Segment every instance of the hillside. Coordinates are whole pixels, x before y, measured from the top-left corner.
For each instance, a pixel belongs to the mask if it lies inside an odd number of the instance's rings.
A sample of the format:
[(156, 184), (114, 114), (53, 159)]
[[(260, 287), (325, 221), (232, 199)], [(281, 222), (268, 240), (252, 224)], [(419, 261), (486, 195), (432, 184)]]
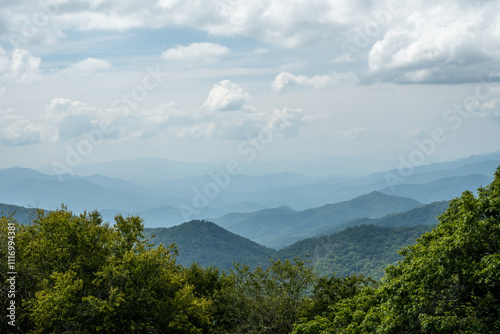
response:
[(393, 186), (393, 188), (384, 188), (381, 192), (392, 195), (412, 198), (424, 203), (428, 203), (446, 200), (460, 196), (463, 191), (468, 190), (476, 190), (481, 186), (485, 186), (493, 180), (493, 177), (481, 174), (472, 174), (464, 176), (453, 176), (439, 179), (431, 182), (420, 184), (402, 184)]
[(7, 216), (14, 213), (14, 218), (17, 219), (18, 223), (25, 224), (30, 224), (32, 220), (36, 217), (37, 211), (36, 209), (27, 208), (19, 206), (0, 203), (0, 216)]
[(378, 279), (384, 276), (384, 269), (387, 265), (396, 263), (402, 257), (397, 253), (401, 248), (412, 244), (424, 233), (431, 230), (433, 226), (387, 227), (368, 225), (350, 227), (340, 232), (326, 236), (306, 239), (298, 242), (277, 252), (275, 256), (281, 259), (291, 259), (297, 257), (309, 259), (319, 275), (331, 275), (335, 273), (341, 276), (360, 274)]
[(374, 219), (366, 218), (355, 219), (323, 232), (317, 236), (332, 234), (340, 231), (346, 228), (361, 225), (372, 225), (390, 227), (425, 225), (437, 225), (438, 221), (437, 217), (446, 211), (449, 201), (443, 201), (439, 202), (434, 202), (405, 212), (389, 214), (381, 218)]
[[(228, 269), (233, 267), (233, 262), (244, 263), (251, 266), (259, 265), (267, 261), (267, 257), (274, 251), (256, 243), (223, 229), (215, 224), (207, 221), (194, 220), (177, 226), (166, 228), (145, 228), (145, 235), (153, 243), (167, 245), (176, 243), (179, 253), (178, 262), (183, 265), (188, 266), (193, 262), (197, 262), (203, 266), (216, 266), (221, 269)], [(154, 233), (155, 237), (151, 238)]]
[(416, 200), (388, 195), (376, 191), (369, 194), (360, 196), (348, 201), (326, 205), (317, 208), (300, 211), (295, 211), (287, 207), (272, 209), (261, 210), (253, 213), (229, 214), (214, 220), (214, 222), (232, 232), (271, 248), (280, 249), (302, 239), (313, 236), (322, 231), (336, 227), (347, 221), (358, 218), (378, 218), (390, 213), (403, 212), (423, 205)]

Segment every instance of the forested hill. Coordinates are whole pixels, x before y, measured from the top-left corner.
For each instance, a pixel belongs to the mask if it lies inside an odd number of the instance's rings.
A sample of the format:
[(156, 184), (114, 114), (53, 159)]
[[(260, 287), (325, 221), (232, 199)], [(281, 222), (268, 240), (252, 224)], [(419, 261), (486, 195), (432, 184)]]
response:
[(14, 213), (14, 217), (20, 224), (27, 224), (31, 223), (32, 219), (36, 217), (37, 209), (27, 208), (20, 206), (5, 204), (0, 203), (0, 216), (7, 216)]
[(377, 279), (384, 277), (384, 268), (390, 264), (394, 264), (402, 258), (397, 252), (402, 248), (412, 244), (424, 233), (431, 230), (433, 226), (388, 227), (369, 225), (350, 227), (340, 232), (325, 236), (307, 239), (298, 242), (277, 252), (275, 256), (280, 259), (288, 259), (297, 257), (309, 259), (319, 275), (333, 275), (344, 276), (356, 274), (362, 274)]
[(389, 214), (381, 218), (374, 219), (368, 218), (364, 218), (356, 219), (340, 225), (332, 229), (322, 232), (317, 236), (332, 234), (341, 231), (348, 227), (363, 225), (373, 225), (391, 227), (407, 226), (426, 225), (437, 225), (438, 221), (438, 216), (445, 212), (448, 207), (448, 201), (442, 201), (440, 202), (434, 202), (405, 212)]
[[(250, 266), (260, 265), (268, 261), (268, 255), (272, 254), (274, 251), (224, 229), (211, 222), (195, 220), (176, 226), (168, 228), (146, 228), (145, 233), (146, 237), (150, 238), (152, 242), (157, 244), (161, 243), (165, 246), (176, 243), (179, 253), (178, 263), (188, 266), (193, 262), (197, 262), (203, 266), (215, 266), (221, 269), (227, 269), (232, 268), (234, 262), (240, 263), (244, 263)], [(151, 238), (153, 233), (155, 237)]]
[(252, 213), (230, 214), (214, 220), (214, 222), (232, 232), (271, 248), (280, 249), (302, 239), (314, 236), (322, 231), (333, 228), (353, 219), (360, 218), (380, 218), (390, 213), (403, 212), (424, 205), (414, 199), (393, 196), (374, 191), (368, 194), (357, 197), (351, 200), (300, 211), (295, 211), (286, 207), (263, 210)]

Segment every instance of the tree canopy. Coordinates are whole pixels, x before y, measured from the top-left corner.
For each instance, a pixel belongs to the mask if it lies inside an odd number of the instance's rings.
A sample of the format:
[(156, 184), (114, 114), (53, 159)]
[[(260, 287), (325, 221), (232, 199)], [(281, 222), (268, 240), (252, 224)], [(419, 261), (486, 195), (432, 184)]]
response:
[(354, 296), (331, 304), (329, 314), (319, 314), (313, 320), (305, 319), (295, 329), (294, 333), (493, 333), (500, 333), (500, 168), (496, 171), (494, 181), (487, 187), (479, 189), (476, 198), (471, 191), (464, 192), (462, 196), (451, 201), (448, 210), (440, 216), (438, 226), (418, 239), (415, 244), (404, 249), (399, 253), (405, 257), (397, 265), (386, 268), (386, 277), (378, 288), (370, 288), (364, 289)]

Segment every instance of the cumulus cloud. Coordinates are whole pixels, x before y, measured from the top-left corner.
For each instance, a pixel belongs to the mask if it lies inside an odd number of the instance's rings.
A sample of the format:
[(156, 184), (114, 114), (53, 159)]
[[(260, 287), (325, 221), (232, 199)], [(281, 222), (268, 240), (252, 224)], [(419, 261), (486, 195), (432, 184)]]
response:
[(194, 43), (187, 46), (178, 46), (174, 48), (168, 49), (162, 53), (162, 58), (167, 60), (176, 61), (191, 61), (195, 60), (200, 61), (211, 61), (216, 59), (229, 52), (230, 50), (226, 47), (218, 44), (212, 43)]
[(15, 49), (9, 53), (4, 50), (0, 47), (0, 89), (5, 89), (10, 84), (20, 82), (29, 83), (38, 79), (40, 75), (39, 67), (42, 59), (32, 56), (27, 50), (19, 49)]
[[(73, 1), (51, 1), (57, 5), (47, 11), (43, 6), (37, 9), (42, 14), (47, 14), (48, 22), (40, 27), (35, 26), (37, 35), (48, 29), (55, 32), (52, 36), (64, 36), (59, 30), (115, 30), (120, 31), (136, 28), (160, 28), (170, 26), (185, 26), (206, 31), (212, 35), (223, 35), (227, 36), (242, 35), (262, 40), (274, 44), (289, 46), (295, 46), (323, 39), (325, 31), (332, 32), (339, 31), (353, 20), (363, 20), (366, 12), (370, 10), (364, 1), (358, 3), (346, 0), (332, 2), (328, 0), (320, 0), (313, 3), (306, 1), (293, 1), (277, 0), (273, 1), (259, 0), (252, 1), (230, 0), (206, 1), (148, 0), (131, 0), (126, 3), (113, 1), (98, 1), (77, 0)], [(21, 0), (9, 6), (3, 6), (4, 20), (8, 26), (17, 27), (16, 31), (21, 31), (23, 27), (19, 22), (30, 21), (33, 10), (32, 2)], [(48, 33), (42, 35), (46, 38), (51, 38)]]
[[(56, 98), (51, 101), (49, 106), (45, 109), (45, 118), (52, 126), (54, 133), (52, 140), (60, 140), (62, 141), (81, 136), (93, 131), (98, 131), (106, 138), (116, 138), (120, 136), (116, 123), (127, 121), (125, 117), (120, 117), (120, 111), (114, 110), (104, 110), (94, 107), (82, 102), (61, 98)], [(103, 127), (111, 130), (102, 131)], [(109, 124), (113, 125), (110, 128)]]
[(153, 137), (168, 133), (177, 133), (181, 128), (185, 129), (202, 124), (213, 119), (200, 111), (182, 111), (176, 101), (165, 103), (154, 109), (131, 110), (117, 109), (103, 109), (89, 105), (84, 102), (61, 98), (52, 99), (50, 104), (45, 111), (45, 119), (50, 125), (51, 141), (63, 141), (74, 139), (91, 134), (96, 134), (103, 139), (117, 141), (122, 141)]
[(304, 121), (304, 114), (302, 109), (282, 108), (284, 109), (276, 109), (274, 110), (271, 118), (268, 123), (268, 127), (272, 129), (276, 132), (281, 136), (286, 137), (295, 135)]
[(294, 109), (284, 108), (282, 109), (276, 109), (271, 112), (237, 113), (225, 114), (215, 114), (208, 118), (187, 126), (172, 128), (173, 132), (180, 138), (187, 139), (218, 139), (241, 140), (247, 140), (257, 138), (262, 131), (271, 132), (275, 138), (290, 137), (296, 135), (304, 121), (303, 111), (300, 109)]
[(317, 89), (342, 84), (354, 84), (358, 82), (357, 76), (352, 73), (335, 73), (322, 75), (318, 75), (310, 77), (303, 75), (295, 75), (289, 72), (284, 71), (277, 75), (272, 84), (272, 89), (276, 91), (282, 91), (292, 87), (301, 86), (311, 87)]
[(383, 37), (372, 46), (368, 55), (368, 73), (374, 80), (390, 81), (406, 83), (446, 82), (460, 82), (473, 81), (497, 68), (496, 62), (500, 61), (500, 33), (499, 16), (500, 4), (496, 2), (486, 2), (470, 4), (453, 1), (446, 1), (446, 3), (436, 3), (416, 9), (405, 20), (395, 21), (388, 27)]
[(32, 123), (24, 117), (15, 114), (11, 112), (8, 113), (0, 114), (0, 142), (8, 146), (21, 146), (30, 145), (38, 143), (42, 140), (42, 129), (38, 126)]
[(215, 84), (213, 88), (212, 88), (206, 101), (204, 102), (203, 107), (213, 111), (237, 111), (243, 109), (250, 97), (250, 95), (244, 92), (242, 88), (237, 84), (233, 83), (228, 80), (222, 80), (219, 84)]
[(482, 92), (487, 95), (481, 95), (479, 99), (477, 96), (470, 96), (464, 100), (464, 103), (460, 106), (463, 108), (457, 110), (461, 117), (467, 118), (472, 117), (477, 117), (488, 118), (498, 122), (500, 122), (500, 85), (490, 85), (487, 91)]
[(87, 75), (91, 74), (95, 72), (105, 70), (111, 68), (111, 64), (107, 61), (93, 58), (89, 58), (71, 65), (58, 73), (62, 74), (69, 75), (74, 75), (78, 76)]
[[(160, 28), (172, 26), (198, 29), (213, 35), (236, 36), (247, 36), (272, 45), (286, 47), (301, 47), (324, 43), (339, 45), (345, 42), (358, 49), (355, 54), (332, 53), (332, 60), (337, 63), (362, 61), (359, 71), (367, 65), (366, 80), (411, 83), (440, 82), (463, 82), (476, 80), (478, 75), (497, 70), (500, 57), (500, 1), (471, 2), (460, 0), (448, 0), (435, 3), (417, 2), (398, 2), (382, 0), (369, 1), (329, 0), (308, 1), (262, 0), (249, 1), (233, 0), (206, 1), (150, 0), (132, 0), (127, 2), (74, 0), (76, 1), (58, 1), (57, 9), (45, 10), (42, 5), (39, 12), (47, 14), (48, 21), (40, 31), (48, 28), (61, 33), (36, 36), (43, 38), (59, 38), (67, 30), (111, 30), (120, 31), (136, 28)], [(173, 61), (195, 59), (216, 59), (230, 51), (225, 46), (212, 43), (196, 43), (163, 51), (163, 58)], [(9, 29), (0, 30), (0, 37), (8, 41), (8, 31), (19, 31), (23, 29), (21, 22), (32, 19), (32, 4), (26, 0), (21, 0), (2, 7), (1, 20)], [(320, 76), (308, 82), (312, 85), (321, 85), (324, 78)], [(391, 3), (399, 4), (398, 12), (390, 12)], [(256, 54), (263, 54), (266, 49), (259, 49)]]
[(141, 110), (133, 113), (130, 117), (132, 121), (127, 124), (125, 129), (121, 130), (125, 133), (132, 133), (137, 137), (144, 138), (156, 136), (169, 133), (181, 133), (183, 129), (189, 129), (212, 120), (211, 116), (205, 114), (200, 111), (196, 110), (187, 111), (182, 109), (176, 101), (162, 104), (158, 108), (152, 109)]
[[(192, 110), (185, 110), (175, 101), (165, 103), (154, 109), (135, 110), (126, 112), (115, 109), (102, 109), (89, 105), (84, 102), (61, 98), (53, 99), (45, 112), (45, 119), (49, 124), (46, 137), (54, 141), (65, 141), (96, 133), (105, 140), (122, 141), (161, 136), (171, 136), (181, 139), (217, 139), (244, 140), (255, 138), (264, 129), (271, 129), (277, 137), (287, 137), (296, 135), (303, 123), (307, 121), (302, 110), (286, 108), (269, 111), (258, 111), (254, 109), (250, 112), (218, 112), (222, 108), (236, 106), (246, 108), (250, 108), (244, 105), (247, 97), (240, 87), (228, 81), (214, 87), (225, 87), (231, 92), (235, 92), (243, 97), (243, 101), (232, 99), (223, 94), (221, 99), (213, 102), (214, 109), (199, 108)], [(108, 133), (101, 130), (104, 123), (106, 129), (111, 129)]]

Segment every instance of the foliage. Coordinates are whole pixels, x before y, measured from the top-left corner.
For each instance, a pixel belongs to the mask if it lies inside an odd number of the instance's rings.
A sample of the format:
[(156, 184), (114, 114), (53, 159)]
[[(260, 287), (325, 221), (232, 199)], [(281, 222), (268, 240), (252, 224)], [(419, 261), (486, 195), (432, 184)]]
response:
[(318, 275), (322, 276), (335, 274), (341, 276), (360, 274), (377, 279), (383, 278), (384, 268), (399, 261), (402, 257), (397, 254), (398, 250), (413, 243), (423, 233), (430, 230), (430, 226), (399, 227), (395, 228), (369, 225), (363, 225), (349, 228), (343, 231), (326, 236), (304, 240), (277, 252), (275, 256), (282, 259), (295, 256), (304, 257), (309, 256)]
[[(64, 207), (48, 214), (41, 210), (31, 226), (18, 226), (16, 241), (16, 264), (18, 292), (15, 297), (17, 318), (16, 324), (19, 331), (31, 333), (127, 333), (131, 332), (158, 333), (190, 333), (201, 332), (201, 328), (210, 322), (208, 310), (211, 301), (196, 296), (192, 286), (187, 284), (182, 267), (175, 263), (176, 250), (172, 247), (157, 247), (153, 249), (143, 238), (141, 218), (117, 216), (113, 227), (103, 223), (98, 212), (86, 213), (76, 216)], [(1, 221), (2, 239), (5, 238), (8, 223), (13, 218), (3, 217)], [(3, 260), (1, 282), (6, 282), (6, 268)], [(2, 321), (2, 333), (13, 329)], [(9, 301), (2, 292), (2, 308)], [(1, 247), (1, 257), (6, 259), (5, 248)]]
[(404, 258), (397, 265), (387, 268), (387, 277), (377, 289), (366, 289), (352, 298), (331, 305), (329, 314), (298, 324), (293, 333), (496, 333), (500, 331), (500, 167), (495, 174), (495, 180), (485, 188), (479, 188), (477, 198), (469, 191), (464, 192), (461, 197), (451, 201), (448, 210), (438, 218), (440, 222), (434, 230), (423, 235), (415, 244), (401, 251)]
[(295, 259), (293, 263), (289, 261), (271, 260), (271, 265), (265, 270), (260, 267), (255, 268), (252, 272), (248, 266), (237, 265), (229, 275), (226, 284), (213, 301), (220, 307), (217, 311), (218, 317), (218, 323), (215, 330), (218, 333), (290, 333), (294, 324), (298, 319), (299, 313), (305, 305), (306, 297), (315, 279), (311, 269), (306, 266), (306, 261)]

